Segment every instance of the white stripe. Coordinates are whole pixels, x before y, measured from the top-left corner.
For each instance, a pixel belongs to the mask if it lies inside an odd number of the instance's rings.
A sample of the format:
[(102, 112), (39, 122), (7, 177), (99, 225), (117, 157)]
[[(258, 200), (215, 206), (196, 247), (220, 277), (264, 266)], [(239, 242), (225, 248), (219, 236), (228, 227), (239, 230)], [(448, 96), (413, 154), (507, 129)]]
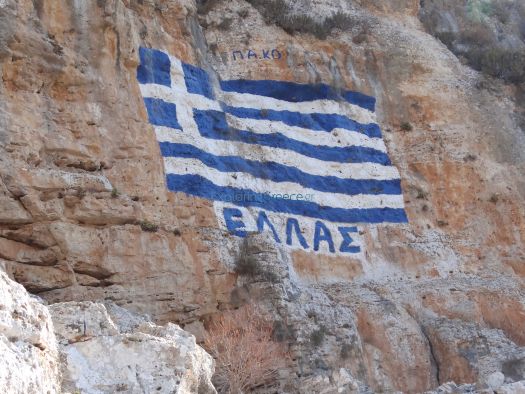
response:
[(306, 102), (290, 102), (269, 97), (243, 93), (229, 93), (223, 92), (221, 96), (223, 101), (230, 106), (282, 111), (282, 110), (307, 114), (311, 113), (334, 114), (344, 115), (355, 121), (365, 124), (376, 123), (376, 117), (374, 113), (353, 104), (331, 100), (318, 100)]
[[(234, 127), (245, 129), (258, 133), (267, 133), (280, 132), (290, 138), (309, 143), (328, 146), (351, 146), (351, 145), (368, 147), (386, 152), (386, 148), (381, 138), (371, 138), (361, 133), (351, 131), (344, 129), (334, 129), (331, 133), (321, 132), (317, 132), (304, 128), (286, 125), (285, 123), (279, 121), (261, 120), (236, 117), (228, 114), (227, 117)], [(177, 105), (177, 117), (179, 120), (179, 109), (184, 117), (193, 116), (192, 112), (192, 108), (196, 108), (202, 110), (211, 110), (222, 111), (218, 102), (209, 99), (201, 95), (188, 93), (182, 90), (173, 89), (162, 85), (150, 84), (141, 84), (140, 89), (143, 97), (160, 99)], [(337, 137), (333, 134), (338, 134)]]
[(181, 89), (186, 90), (184, 75), (184, 71), (183, 70), (181, 61), (175, 57), (169, 55), (170, 62), (171, 66), (170, 72), (171, 76), (171, 87), (178, 87)]
[(198, 94), (188, 93), (185, 89), (185, 84), (181, 87), (180, 85), (170, 88), (164, 85), (150, 84), (139, 84), (141, 93), (144, 98), (154, 98), (158, 99), (181, 106), (203, 110), (210, 110), (223, 111), (217, 101), (211, 100), (204, 96)]
[(360, 195), (352, 196), (334, 193), (327, 193), (304, 187), (298, 184), (289, 182), (275, 182), (268, 180), (256, 178), (249, 174), (241, 172), (222, 172), (213, 168), (205, 166), (202, 162), (197, 159), (166, 157), (164, 161), (166, 174), (187, 175), (185, 174), (197, 175), (207, 179), (218, 186), (240, 188), (263, 194), (268, 192), (273, 195), (278, 194), (285, 195), (296, 194), (301, 193), (303, 196), (310, 193), (313, 197), (312, 201), (322, 206), (346, 209), (352, 209), (385, 208), (383, 207), (396, 208), (404, 208), (403, 197), (400, 195)]
[(234, 141), (226, 141), (209, 139), (161, 126), (154, 126), (158, 142), (167, 142), (189, 144), (211, 154), (219, 156), (239, 156), (249, 160), (258, 161), (270, 161), (288, 166), (297, 168), (306, 173), (321, 176), (335, 176), (340, 178), (385, 180), (396, 179), (400, 178), (398, 170), (392, 166), (385, 166), (375, 163), (344, 163), (323, 161), (301, 155), (295, 152), (278, 148), (274, 148)]
[(386, 148), (382, 138), (371, 138), (361, 133), (342, 129), (334, 129), (331, 133), (323, 132), (317, 132), (309, 129), (293, 126), (286, 125), (285, 123), (278, 121), (263, 120), (246, 118), (242, 118), (227, 114), (228, 123), (235, 128), (261, 134), (265, 134), (280, 133), (289, 138), (311, 144), (316, 145), (335, 147), (360, 146), (374, 149), (386, 153)]
[[(242, 93), (227, 93), (223, 92), (221, 96), (223, 101), (230, 106), (258, 109), (283, 110), (307, 114), (313, 113), (345, 115), (351, 119), (364, 124), (376, 123), (376, 117), (374, 113), (355, 105), (349, 103), (330, 100), (318, 100), (307, 102), (289, 102), (268, 97)], [(211, 109), (221, 111), (218, 101), (212, 100), (204, 96), (187, 92), (185, 83), (174, 70), (177, 66), (172, 66), (172, 75), (174, 79), (171, 88), (163, 85), (151, 84), (139, 84), (142, 96), (145, 98), (151, 97), (160, 99), (178, 105), (184, 105), (203, 110)]]

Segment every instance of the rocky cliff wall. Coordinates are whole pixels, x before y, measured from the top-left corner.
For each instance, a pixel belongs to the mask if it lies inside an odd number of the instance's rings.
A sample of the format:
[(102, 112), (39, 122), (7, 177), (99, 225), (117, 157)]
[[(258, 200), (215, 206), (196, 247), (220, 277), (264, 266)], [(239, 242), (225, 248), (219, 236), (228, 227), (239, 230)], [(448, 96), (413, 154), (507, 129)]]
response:
[[(0, 110), (0, 257), (9, 275), (50, 302), (105, 300), (151, 316), (159, 323), (176, 322), (199, 334), (203, 322), (221, 310), (251, 299), (264, 298), (276, 314), (276, 321), (287, 322), (295, 334), (286, 339), (297, 356), (285, 380), (304, 388), (314, 377), (338, 374), (341, 368), (373, 390), (420, 392), (449, 381), (484, 384), (485, 375), (501, 371), (507, 380), (521, 380), (524, 312), (523, 282), (525, 255), (523, 155), (525, 145), (516, 87), (483, 75), (464, 64), (441, 42), (429, 34), (418, 18), (428, 10), (415, 1), (378, 2), (304, 1), (288, 3), (233, 0), (208, 2), (176, 1), (0, 1), (0, 71), (2, 76)], [(137, 77), (140, 47), (159, 49), (179, 60), (207, 71), (214, 85), (221, 80), (268, 80), (327, 85), (376, 98), (375, 113), (388, 156), (400, 175), (403, 205), (409, 222), (398, 224), (357, 223), (358, 232), (352, 235), (360, 249), (358, 254), (324, 253), (266, 245), (269, 264), (285, 266), (292, 280), (289, 285), (269, 283), (267, 275), (255, 281), (235, 272), (240, 253), (253, 246), (225, 231), (224, 219), (210, 200), (168, 191), (163, 159)], [(326, 331), (320, 344), (309, 340), (318, 330)], [(264, 255), (255, 246), (254, 261), (264, 266)], [(502, 356), (495, 350), (500, 345), (507, 349)], [(340, 11), (339, 19), (327, 20)], [(260, 160), (268, 158), (255, 150)]]
[(57, 303), (48, 307), (0, 271), (0, 290), (2, 297), (0, 304), (0, 338), (2, 345), (0, 384), (4, 393), (36, 394), (45, 393), (83, 393), (90, 394), (124, 392), (134, 393), (147, 392), (170, 393), (217, 393), (210, 382), (214, 366), (211, 356), (196, 344), (195, 337), (172, 324), (162, 327), (151, 323), (147, 317), (135, 315), (111, 303), (106, 304), (83, 302)]

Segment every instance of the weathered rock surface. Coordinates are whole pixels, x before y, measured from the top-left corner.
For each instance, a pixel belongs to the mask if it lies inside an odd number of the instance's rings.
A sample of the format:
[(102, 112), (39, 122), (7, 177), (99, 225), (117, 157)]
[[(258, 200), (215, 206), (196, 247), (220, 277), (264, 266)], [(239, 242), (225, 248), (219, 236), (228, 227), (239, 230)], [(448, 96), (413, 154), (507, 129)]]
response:
[(195, 337), (171, 323), (164, 327), (154, 325), (147, 317), (136, 315), (111, 303), (106, 305), (88, 302), (81, 303), (75, 302), (53, 304), (47, 307), (33, 297), (19, 284), (10, 279), (0, 269), (0, 385), (3, 393), (50, 394), (63, 392), (102, 393), (124, 392), (129, 393), (216, 393), (210, 381), (214, 369), (213, 358), (196, 344)]
[[(286, 391), (296, 389), (300, 392), (336, 392), (340, 389), (358, 392), (397, 392), (420, 393), (449, 381), (465, 382), (480, 391), (498, 388), (504, 384), (525, 380), (525, 349), (521, 335), (522, 326), (507, 323), (520, 321), (524, 297), (524, 288), (515, 282), (491, 281), (468, 275), (446, 280), (415, 280), (355, 281), (351, 283), (314, 284), (302, 281), (293, 270), (293, 265), (280, 250), (276, 249), (269, 234), (259, 234), (246, 237), (242, 250), (245, 257), (255, 257), (258, 270), (252, 274), (239, 276), (238, 286), (232, 293), (232, 302), (236, 304), (258, 300), (274, 313), (276, 322), (275, 337), (288, 344), (295, 360), (292, 373), (283, 378), (280, 389)], [(505, 287), (497, 296), (516, 301), (511, 312), (506, 310), (508, 302), (486, 302), (503, 283)], [(436, 302), (435, 297), (450, 299), (450, 304)], [(340, 384), (334, 384), (348, 375), (349, 382)], [(331, 382), (329, 391), (324, 383)], [(514, 313), (512, 319), (507, 313)]]
[[(164, 327), (157, 326), (114, 305), (110, 306), (109, 312), (103, 304), (87, 302), (70, 302), (54, 304), (49, 307), (53, 320), (62, 358), (63, 389), (70, 392), (95, 393), (112, 393), (116, 392), (137, 393), (216, 393), (210, 381), (214, 369), (212, 357), (196, 344), (195, 337), (171, 323)], [(110, 315), (116, 316), (115, 323)]]
[(493, 393), (500, 394), (520, 394), (525, 393), (525, 384), (524, 380), (519, 382), (504, 384), (500, 384), (490, 388), (480, 390), (476, 389), (475, 385), (469, 384), (462, 385), (458, 385), (452, 382), (448, 382), (442, 385), (435, 390), (426, 392), (425, 394), (457, 394), (470, 393), (493, 394)]
[[(437, 25), (422, 25), (420, 17), (460, 5), (434, 1), (372, 1), (308, 0), (292, 1), (291, 15), (308, 15), (319, 21), (337, 11), (349, 13), (353, 22), (347, 31), (334, 30), (325, 41), (305, 31), (291, 35), (264, 18), (252, 3), (272, 8), (273, 2), (211, 1), (202, 9), (192, 0), (141, 1), (115, 0), (96, 1), (0, 0), (0, 257), (9, 275), (49, 302), (80, 301), (111, 301), (132, 311), (150, 315), (156, 323), (176, 322), (202, 336), (203, 322), (213, 314), (251, 300), (262, 300), (274, 311), (281, 339), (289, 344), (296, 361), (276, 384), (288, 391), (318, 392), (333, 390), (425, 392), (454, 379), (458, 384), (471, 383), (480, 389), (503, 379), (507, 392), (520, 390), (522, 375), (522, 348), (525, 344), (525, 300), (523, 282), (525, 275), (525, 136), (519, 114), (523, 111), (518, 88), (472, 70), (425, 30), (453, 32), (459, 14), (442, 13)], [(362, 255), (354, 258), (326, 256), (282, 250), (263, 240), (253, 240), (243, 249), (241, 241), (220, 231), (211, 202), (167, 192), (158, 144), (144, 108), (136, 79), (139, 46), (161, 48), (187, 62), (214, 70), (221, 78), (276, 79), (309, 83), (321, 82), (374, 95), (389, 157), (400, 171), (409, 223), (401, 226), (372, 226), (360, 228)], [(126, 348), (144, 351), (144, 366), (130, 365), (130, 377), (119, 371), (115, 376), (131, 390), (152, 384), (153, 377), (135, 378), (155, 361), (151, 348), (177, 355), (180, 349), (195, 349), (194, 343), (173, 326), (152, 329), (145, 318), (115, 317), (110, 306), (105, 310), (100, 304), (76, 303), (57, 306), (56, 324), (70, 344), (61, 345), (71, 361), (67, 386), (119, 388), (93, 360), (96, 354), (127, 368)], [(191, 357), (162, 361), (164, 388), (198, 384), (180, 371), (189, 359), (201, 371), (205, 362)], [(234, 60), (231, 52), (277, 48), (286, 54), (280, 61)], [(242, 250), (256, 258), (263, 271), (253, 278), (238, 277), (234, 263)], [(84, 332), (83, 317), (74, 315), (76, 308), (86, 308), (91, 319)], [(520, 40), (517, 16), (512, 14), (512, 40)], [(179, 384), (164, 375), (172, 367), (181, 374)], [(110, 345), (115, 347), (115, 359), (104, 349)], [(185, 344), (180, 348), (172, 343), (174, 337)], [(34, 379), (45, 379), (41, 373), (33, 372)]]
[(25, 393), (29, 394), (52, 393), (60, 392), (59, 360), (57, 345), (53, 331), (53, 324), (49, 312), (45, 306), (28, 294), (22, 286), (8, 278), (6, 274), (0, 268), (0, 385), (3, 393)]

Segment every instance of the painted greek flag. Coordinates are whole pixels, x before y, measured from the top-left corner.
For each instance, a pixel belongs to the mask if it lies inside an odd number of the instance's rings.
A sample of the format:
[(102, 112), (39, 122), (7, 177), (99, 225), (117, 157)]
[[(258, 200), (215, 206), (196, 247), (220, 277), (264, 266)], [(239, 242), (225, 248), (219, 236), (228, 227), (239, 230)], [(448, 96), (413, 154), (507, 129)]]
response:
[[(338, 223), (407, 223), (398, 170), (391, 164), (375, 114), (375, 98), (356, 92), (336, 90), (325, 84), (310, 85), (272, 80), (222, 80), (215, 87), (206, 71), (159, 50), (140, 48), (140, 62), (137, 75), (149, 120), (154, 127), (164, 161), (168, 190), (243, 207), (255, 207), (270, 212)], [(239, 194), (253, 197), (239, 199)], [(307, 195), (315, 196), (309, 199), (298, 197)], [(283, 195), (296, 197), (283, 199)]]

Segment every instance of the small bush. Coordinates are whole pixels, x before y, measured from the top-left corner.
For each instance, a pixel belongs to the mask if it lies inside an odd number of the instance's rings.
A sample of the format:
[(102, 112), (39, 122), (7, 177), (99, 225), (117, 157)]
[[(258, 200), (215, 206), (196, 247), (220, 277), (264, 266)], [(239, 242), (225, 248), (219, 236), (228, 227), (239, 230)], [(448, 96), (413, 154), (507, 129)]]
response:
[(327, 23), (333, 28), (337, 28), (341, 30), (347, 30), (351, 28), (356, 22), (354, 20), (349, 14), (339, 11), (324, 21)]
[(87, 192), (85, 189), (81, 188), (79, 188), (76, 193), (78, 198), (82, 199), (86, 196)]
[[(460, 6), (452, 1), (449, 5), (445, 2), (438, 5), (434, 2), (426, 2), (420, 13), (420, 18), (430, 33), (443, 42), (458, 58), (463, 59), (470, 67), (487, 75), (501, 79), (507, 82), (518, 84), (525, 82), (525, 51), (521, 49), (510, 48), (501, 38), (502, 32), (510, 32), (510, 36), (525, 39), (525, 3), (516, 1), (509, 2), (480, 0), (469, 0), (467, 7)], [(445, 12), (451, 13), (451, 18), (455, 19), (460, 29), (443, 31), (442, 17)]]
[(216, 43), (212, 43), (210, 44), (209, 45), (209, 49), (215, 56), (218, 52), (218, 45)]
[(440, 41), (448, 47), (451, 47), (454, 43), (457, 38), (457, 34), (453, 32), (447, 31), (442, 31), (440, 32), (436, 32), (435, 35)]
[(249, 392), (256, 387), (273, 382), (276, 378), (279, 370), (285, 366), (289, 357), (282, 345), (272, 340), (273, 325), (269, 316), (260, 309), (251, 305), (247, 305), (237, 310), (225, 312), (210, 325), (206, 334), (204, 344), (205, 349), (213, 356), (216, 362), (215, 374), (212, 381), (220, 393), (236, 393)]
[(253, 279), (259, 279), (268, 282), (275, 283), (279, 281), (278, 276), (273, 272), (269, 270), (262, 266), (258, 260), (257, 256), (249, 253), (245, 244), (243, 244), (240, 250), (239, 255), (236, 261), (235, 266), (235, 272), (240, 275), (244, 275)]
[(479, 48), (472, 52), (472, 54), (469, 60), (480, 70), (484, 73), (514, 83), (520, 83), (525, 82), (525, 51), (511, 50), (494, 46), (493, 48)]
[(413, 130), (413, 126), (408, 122), (402, 122), (400, 126), (401, 130), (408, 132)]
[(238, 11), (238, 13), (239, 17), (243, 18), (243, 19), (247, 17), (249, 14), (249, 9), (245, 8)]
[(139, 223), (142, 230), (146, 232), (156, 232), (159, 230), (159, 226), (155, 224), (148, 221), (143, 221)]
[(496, 18), (503, 24), (507, 24), (507, 23), (511, 17), (509, 8), (502, 3), (497, 2), (493, 2), (492, 7), (490, 11), (490, 15)]
[(325, 327), (324, 326), (320, 326), (320, 328), (316, 330), (313, 331), (310, 336), (310, 341), (314, 347), (319, 347), (322, 343), (325, 337), (327, 332)]
[(439, 227), (443, 227), (448, 226), (449, 223), (443, 220), (437, 220), (437, 224)]
[(117, 188), (113, 188), (111, 193), (111, 197), (113, 198), (117, 198), (119, 196), (119, 192)]
[(274, 321), (272, 335), (272, 339), (277, 342), (294, 341), (296, 340), (296, 334), (291, 326), (282, 321)]
[(428, 192), (426, 192), (420, 188), (416, 188), (417, 192), (416, 199), (424, 199), (424, 200), (428, 199)]
[(261, 270), (257, 261), (255, 257), (245, 255), (241, 250), (241, 253), (237, 260), (236, 259), (235, 272), (240, 275), (244, 275), (254, 277), (260, 274)]
[(207, 14), (213, 7), (221, 1), (222, 0), (197, 0), (197, 13), (203, 15)]
[(345, 343), (341, 346), (340, 353), (340, 358), (344, 360), (350, 358), (352, 352), (352, 348), (350, 344), (346, 343)]
[(233, 20), (232, 18), (224, 18), (217, 26), (219, 30), (225, 31), (229, 30), (232, 24)]
[(259, 11), (265, 20), (267, 24), (278, 24), (282, 19), (290, 10), (290, 8), (287, 3), (283, 0), (246, 0)]
[(250, 3), (261, 13), (267, 24), (272, 24), (280, 27), (288, 33), (292, 35), (295, 33), (309, 33), (320, 39), (325, 39), (336, 28), (343, 30), (350, 28), (354, 24), (354, 20), (350, 15), (343, 12), (338, 12), (320, 22), (308, 15), (304, 14), (293, 14), (290, 6), (283, 0), (246, 0)]

